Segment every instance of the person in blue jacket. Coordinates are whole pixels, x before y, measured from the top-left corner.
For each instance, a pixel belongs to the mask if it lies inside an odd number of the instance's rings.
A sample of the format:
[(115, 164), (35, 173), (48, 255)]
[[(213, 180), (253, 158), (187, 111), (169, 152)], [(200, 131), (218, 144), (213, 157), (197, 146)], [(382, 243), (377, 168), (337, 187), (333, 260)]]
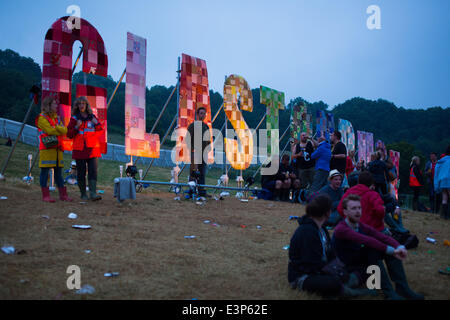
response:
[(310, 191), (312, 193), (317, 191), (327, 184), (328, 177), (330, 169), (331, 151), (331, 147), (322, 132), (318, 140), (318, 145), (316, 150), (312, 153), (311, 158), (315, 160), (315, 172), (313, 182)]
[(441, 218), (448, 220), (450, 217), (449, 201), (450, 197), (450, 145), (449, 145), (444, 156), (438, 161), (435, 168), (434, 183), (434, 188), (436, 193), (442, 193), (442, 199), (441, 212), (440, 214)]

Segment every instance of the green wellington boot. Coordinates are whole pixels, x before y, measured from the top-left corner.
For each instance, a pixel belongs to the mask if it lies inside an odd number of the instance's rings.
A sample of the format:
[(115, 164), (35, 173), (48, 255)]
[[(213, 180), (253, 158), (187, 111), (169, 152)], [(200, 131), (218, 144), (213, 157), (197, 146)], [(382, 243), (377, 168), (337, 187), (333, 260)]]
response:
[(90, 200), (95, 201), (100, 200), (103, 198), (99, 195), (97, 195), (96, 190), (96, 180), (89, 180), (89, 192)]

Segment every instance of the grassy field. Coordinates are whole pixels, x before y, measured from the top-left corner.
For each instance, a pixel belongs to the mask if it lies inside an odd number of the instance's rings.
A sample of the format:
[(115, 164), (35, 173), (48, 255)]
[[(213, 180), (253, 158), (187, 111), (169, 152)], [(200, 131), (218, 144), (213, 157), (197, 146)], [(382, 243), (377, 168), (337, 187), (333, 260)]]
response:
[[(36, 183), (28, 185), (20, 180), (26, 174), (27, 154), (33, 149), (20, 144), (6, 172), (6, 181), (0, 181), (0, 195), (9, 198), (0, 202), (0, 246), (13, 245), (19, 254), (9, 255), (0, 252), (0, 299), (58, 299), (67, 300), (90, 299), (228, 299), (307, 300), (320, 298), (290, 289), (287, 282), (287, 251), (282, 248), (287, 245), (298, 224), (288, 219), (290, 215), (304, 215), (304, 205), (257, 200), (244, 203), (233, 197), (220, 201), (211, 199), (201, 206), (187, 200), (175, 201), (173, 193), (168, 193), (166, 189), (148, 188), (138, 194), (136, 200), (119, 203), (113, 196), (112, 179), (119, 174), (118, 163), (100, 161), (99, 175), (101, 188), (105, 190), (102, 201), (82, 203), (76, 187), (69, 186), (69, 195), (75, 198), (74, 203), (58, 202), (51, 204), (42, 202), (40, 188)], [(450, 240), (449, 222), (441, 220), (437, 215), (422, 212), (404, 211), (404, 225), (420, 238), (419, 248), (410, 251), (404, 264), (411, 287), (425, 295), (427, 299), (450, 299), (450, 277), (437, 272), (450, 266), (450, 247), (443, 245), (444, 240)], [(75, 264), (81, 268), (81, 285), (89, 284), (96, 289), (93, 295), (79, 295), (66, 287), (67, 267)], [(150, 178), (162, 181), (170, 180), (170, 169), (152, 168)], [(88, 231), (71, 228), (73, 224), (85, 224), (93, 226)], [(3, 161), (9, 149), (1, 140), (0, 153)], [(119, 276), (112, 278), (103, 277), (106, 272), (119, 272)], [(71, 211), (79, 215), (75, 221), (66, 218)], [(438, 243), (432, 244), (424, 241), (427, 236), (435, 238)], [(37, 181), (40, 172), (36, 167), (32, 173)], [(217, 176), (209, 178), (207, 183), (215, 184)], [(193, 234), (195, 238), (185, 239)]]

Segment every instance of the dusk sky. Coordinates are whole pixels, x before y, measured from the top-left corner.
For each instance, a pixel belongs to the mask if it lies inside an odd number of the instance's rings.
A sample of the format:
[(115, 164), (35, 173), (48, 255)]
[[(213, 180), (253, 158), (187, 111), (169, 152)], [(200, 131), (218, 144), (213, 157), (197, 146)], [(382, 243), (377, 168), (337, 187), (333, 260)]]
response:
[[(19, 1), (0, 1), (0, 49), (11, 49), (26, 57), (31, 57), (42, 67), (44, 38), (47, 31), (58, 18), (68, 15), (67, 8), (72, 4), (81, 8), (81, 16), (97, 28), (104, 40), (109, 58), (109, 74), (117, 81), (126, 65), (126, 35), (128, 31), (147, 39), (147, 86), (176, 84), (177, 58), (183, 53), (207, 60), (210, 89), (223, 94), (223, 84), (225, 75), (236, 74), (243, 76), (253, 89), (263, 85), (286, 93), (286, 103), (299, 96), (311, 102), (322, 100), (331, 107), (357, 96), (373, 100), (383, 98), (405, 108), (450, 107), (450, 0), (444, 0), (344, 0), (340, 1), (332, 0), (230, 0), (226, 1), (206, 0), (160, 0), (106, 1), (101, 0), (79, 1)], [(369, 30), (365, 21), (372, 15), (365, 11), (371, 4), (380, 7), (381, 29)], [(74, 59), (78, 52), (80, 43), (74, 44)]]

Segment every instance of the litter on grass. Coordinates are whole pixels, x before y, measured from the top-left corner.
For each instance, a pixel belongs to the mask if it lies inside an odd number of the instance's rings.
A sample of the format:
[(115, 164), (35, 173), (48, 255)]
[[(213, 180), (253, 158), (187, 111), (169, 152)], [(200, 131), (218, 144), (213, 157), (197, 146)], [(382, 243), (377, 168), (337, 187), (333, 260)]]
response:
[(78, 215), (77, 217), (77, 214), (73, 213), (70, 213), (68, 216), (69, 219), (77, 219)]
[(115, 277), (119, 276), (119, 272), (112, 272), (110, 273), (105, 273), (104, 276), (107, 277)]
[(89, 225), (72, 225), (73, 228), (80, 229), (89, 229), (92, 227)]
[(95, 293), (95, 288), (88, 284), (83, 286), (80, 289), (75, 292), (77, 294), (91, 294)]
[(6, 254), (14, 254), (15, 252), (15, 248), (12, 246), (5, 246), (0, 249)]

